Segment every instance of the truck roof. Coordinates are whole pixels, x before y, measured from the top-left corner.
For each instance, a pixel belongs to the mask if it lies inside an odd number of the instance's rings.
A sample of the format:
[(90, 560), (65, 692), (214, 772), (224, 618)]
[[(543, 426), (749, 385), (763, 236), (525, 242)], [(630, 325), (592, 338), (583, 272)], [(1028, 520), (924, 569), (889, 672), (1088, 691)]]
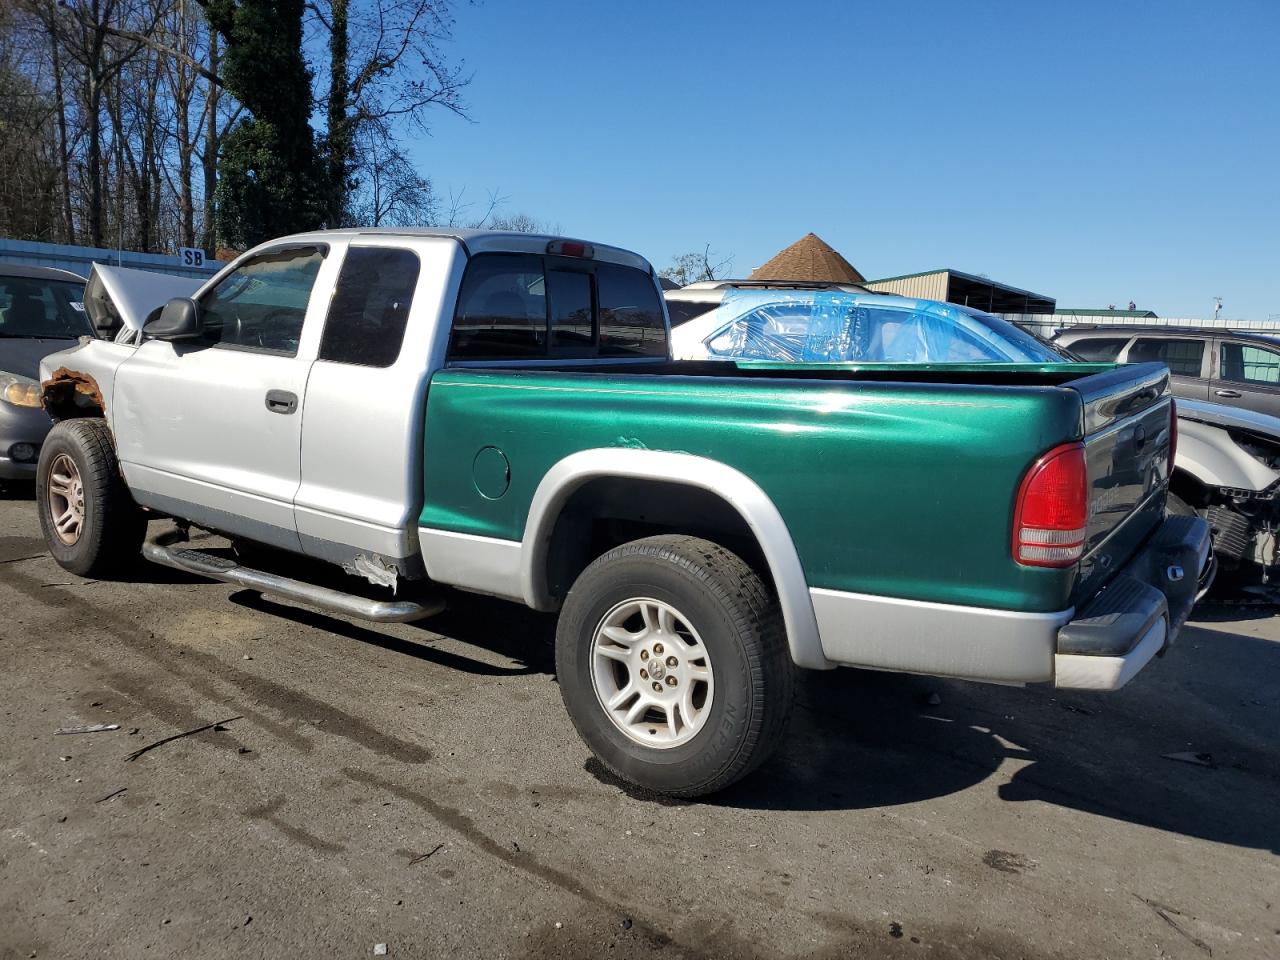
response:
[(559, 241), (583, 244), (593, 252), (589, 258), (632, 267), (652, 273), (652, 268), (647, 259), (631, 251), (617, 247), (560, 235), (529, 233), (485, 229), (442, 227), (358, 227), (314, 231), (277, 238), (262, 246), (273, 246), (280, 243), (306, 241), (319, 242), (336, 239), (349, 240), (364, 236), (440, 237), (453, 239), (460, 243), (469, 254), (502, 252), (521, 253), (547, 253), (549, 244)]

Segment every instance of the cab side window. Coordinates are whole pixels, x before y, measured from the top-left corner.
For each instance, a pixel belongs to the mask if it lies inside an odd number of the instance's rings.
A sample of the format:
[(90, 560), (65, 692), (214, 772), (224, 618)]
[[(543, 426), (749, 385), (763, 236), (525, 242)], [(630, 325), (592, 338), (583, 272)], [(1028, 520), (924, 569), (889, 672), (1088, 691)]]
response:
[(1221, 347), (1220, 365), (1221, 367), (1220, 378), (1224, 380), (1272, 386), (1280, 385), (1280, 353), (1263, 348), (1239, 343), (1224, 343)]
[(320, 360), (376, 367), (390, 367), (399, 356), (420, 270), (420, 261), (416, 254), (409, 250), (378, 247), (350, 247), (345, 256), (327, 316), (319, 352)]
[(202, 340), (211, 345), (294, 356), (297, 352), (310, 295), (325, 252), (320, 247), (309, 246), (264, 253), (244, 263), (203, 296), (200, 305)]

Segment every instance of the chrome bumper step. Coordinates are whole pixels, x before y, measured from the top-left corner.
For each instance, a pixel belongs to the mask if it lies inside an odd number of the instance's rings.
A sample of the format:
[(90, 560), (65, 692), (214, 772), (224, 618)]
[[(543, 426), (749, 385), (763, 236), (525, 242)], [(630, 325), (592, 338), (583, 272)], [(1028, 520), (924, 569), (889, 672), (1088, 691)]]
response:
[(145, 558), (153, 562), (194, 574), (230, 583), (328, 612), (379, 623), (396, 623), (416, 621), (440, 613), (446, 605), (442, 599), (421, 603), (407, 600), (387, 601), (374, 600), (241, 565), (230, 559), (194, 549), (176, 548), (161, 542), (163, 537), (145, 543), (142, 551)]

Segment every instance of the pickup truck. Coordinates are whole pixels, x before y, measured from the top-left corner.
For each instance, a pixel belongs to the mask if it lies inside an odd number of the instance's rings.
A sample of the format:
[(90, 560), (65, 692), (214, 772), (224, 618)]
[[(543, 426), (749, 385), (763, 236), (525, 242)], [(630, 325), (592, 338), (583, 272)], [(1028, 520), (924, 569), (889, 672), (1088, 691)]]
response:
[[(621, 248), (555, 237), (473, 230), (322, 231), (270, 242), (239, 257), (194, 294), (127, 321), (136, 331), (46, 357), (41, 370), (42, 403), (57, 422), (39, 457), (37, 504), (50, 553), (66, 570), (85, 576), (119, 576), (134, 555), (329, 611), (376, 621), (410, 621), (434, 614), (454, 588), (558, 612), (555, 667), (567, 711), (585, 743), (618, 777), (652, 791), (691, 797), (719, 790), (755, 769), (783, 738), (798, 670), (842, 665), (1007, 683), (1104, 690), (1119, 688), (1172, 641), (1212, 573), (1209, 526), (1202, 518), (1165, 516), (1176, 423), (1165, 366), (1050, 362), (813, 364), (671, 361), (667, 316), (652, 266)], [(168, 534), (146, 540), (147, 519), (162, 517), (337, 565), (355, 577), (347, 591), (179, 545)]]

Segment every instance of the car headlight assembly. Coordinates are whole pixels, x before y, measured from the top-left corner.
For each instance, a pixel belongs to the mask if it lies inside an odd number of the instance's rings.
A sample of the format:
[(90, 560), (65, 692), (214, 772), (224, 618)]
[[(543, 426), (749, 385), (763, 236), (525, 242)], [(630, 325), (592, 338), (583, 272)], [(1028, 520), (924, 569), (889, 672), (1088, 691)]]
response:
[(42, 406), (40, 384), (33, 379), (13, 374), (0, 374), (0, 399), (15, 406), (23, 407), (38, 408)]

